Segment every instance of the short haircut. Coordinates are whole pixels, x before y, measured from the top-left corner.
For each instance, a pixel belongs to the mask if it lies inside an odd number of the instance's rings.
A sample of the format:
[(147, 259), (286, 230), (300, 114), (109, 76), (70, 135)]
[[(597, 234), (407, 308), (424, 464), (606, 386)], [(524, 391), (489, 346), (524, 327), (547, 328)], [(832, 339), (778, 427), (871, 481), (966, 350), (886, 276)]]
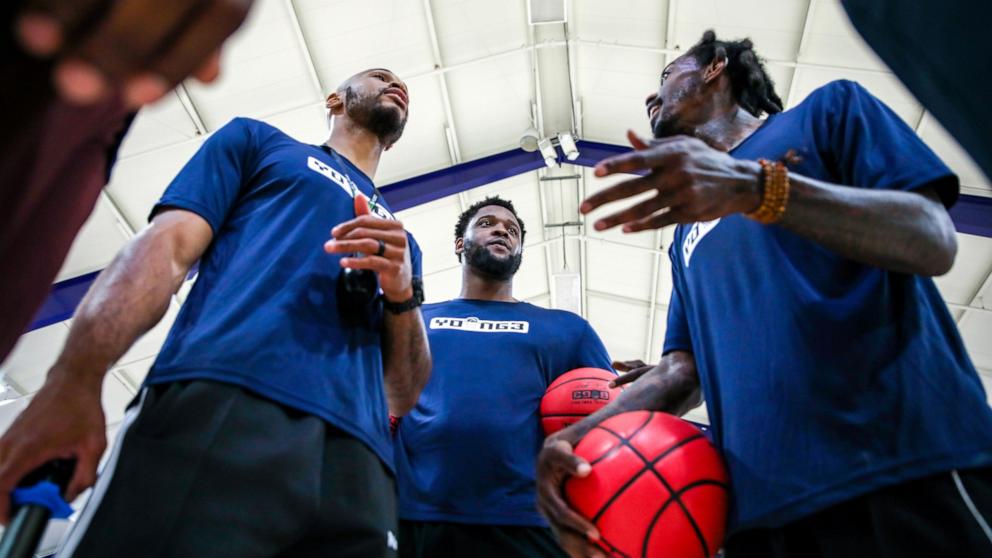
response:
[(499, 206), (508, 210), (515, 218), (520, 228), (520, 241), (522, 246), (526, 232), (524, 223), (517, 213), (512, 203), (497, 196), (491, 196), (473, 204), (461, 213), (455, 226), (455, 241), (459, 238), (463, 238), (471, 220), (478, 213), (481, 208), (488, 206)]

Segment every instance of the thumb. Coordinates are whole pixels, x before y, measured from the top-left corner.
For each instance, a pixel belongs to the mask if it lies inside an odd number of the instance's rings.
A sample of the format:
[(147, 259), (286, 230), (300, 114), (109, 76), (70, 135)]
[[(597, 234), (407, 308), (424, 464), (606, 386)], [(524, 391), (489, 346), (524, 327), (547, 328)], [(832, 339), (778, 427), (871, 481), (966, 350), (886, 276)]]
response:
[(357, 193), (354, 198), (354, 210), (356, 217), (370, 214), (368, 200), (362, 193)]
[(649, 146), (648, 142), (641, 138), (635, 131), (628, 129), (627, 133), (627, 137), (629, 142), (636, 150), (640, 150), (648, 148)]

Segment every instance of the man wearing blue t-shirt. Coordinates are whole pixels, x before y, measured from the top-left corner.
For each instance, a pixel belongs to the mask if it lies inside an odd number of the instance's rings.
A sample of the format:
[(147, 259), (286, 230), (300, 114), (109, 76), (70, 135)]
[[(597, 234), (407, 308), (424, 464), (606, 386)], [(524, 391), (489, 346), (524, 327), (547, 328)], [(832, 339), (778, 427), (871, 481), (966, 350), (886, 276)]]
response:
[(372, 181), (381, 154), (400, 138), (407, 118), (408, 96), (405, 84), (387, 69), (357, 73), (326, 99), (333, 121), (332, 137), (322, 146), (302, 144), (263, 122), (238, 118), (214, 133), (178, 174), (151, 213), (151, 224), (128, 244), (94, 284), (76, 312), (67, 343), (44, 386), (0, 442), (2, 499), (24, 473), (55, 456), (78, 459), (69, 499), (95, 481), (97, 462), (105, 446), (105, 425), (100, 402), (103, 374), (140, 335), (160, 320), (193, 263), (199, 261), (199, 276), (121, 429), (120, 437), (59, 556), (237, 556), (395, 556), (397, 547), (392, 452), (386, 417), (409, 412), (430, 372), (430, 357), (420, 310), (420, 251), (387, 209)]
[(595, 174), (647, 173), (592, 195), (580, 208), (586, 213), (604, 204), (652, 190), (657, 195), (595, 222), (598, 231), (621, 224), (626, 232), (678, 225), (670, 252), (674, 284), (661, 363), (631, 373), (636, 380), (614, 404), (553, 438), (543, 448), (538, 468), (540, 503), (573, 556), (600, 556), (583, 535), (597, 539), (599, 532), (563, 504), (558, 485), (567, 474), (588, 474), (589, 466), (570, 450), (590, 427), (618, 412), (647, 408), (681, 414), (705, 398), (715, 440), (726, 461), (733, 484), (726, 557), (992, 556), (992, 411), (951, 317), (931, 277), (949, 271), (956, 251), (955, 230), (946, 210), (958, 197), (958, 180), (898, 116), (856, 83), (841, 80), (823, 86), (785, 113), (749, 41), (719, 41), (710, 30), (697, 45), (663, 69), (660, 89), (646, 100), (655, 140), (649, 143), (629, 134), (636, 151), (600, 162)]
[(462, 267), (462, 289), (458, 299), (426, 305), (423, 310), (434, 364), (431, 377), (414, 409), (398, 425), (395, 447), (401, 523), (400, 556), (407, 558), (535, 558), (564, 556), (535, 505), (535, 460), (543, 441), (539, 415), (540, 400), (548, 387), (560, 374), (579, 367), (610, 368), (610, 361), (601, 340), (584, 319), (567, 311), (544, 309), (513, 298), (513, 278), (522, 261), (525, 228), (510, 202), (493, 196), (472, 205), (462, 213), (455, 227), (455, 251)]

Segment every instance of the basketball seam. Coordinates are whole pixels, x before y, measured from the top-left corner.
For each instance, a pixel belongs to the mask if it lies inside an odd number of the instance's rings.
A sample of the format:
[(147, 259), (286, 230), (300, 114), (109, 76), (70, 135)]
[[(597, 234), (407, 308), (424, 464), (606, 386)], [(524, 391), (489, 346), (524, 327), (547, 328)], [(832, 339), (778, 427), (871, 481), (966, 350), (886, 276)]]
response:
[[(601, 461), (607, 457), (616, 453), (623, 446), (619, 445), (613, 448), (594, 460), (590, 462), (590, 465), (594, 465)], [(651, 414), (649, 413), (646, 420), (634, 430), (631, 436), (638, 434), (651, 420)], [(600, 428), (598, 424), (594, 429)]]
[[(668, 449), (652, 461), (648, 462), (640, 456), (645, 465), (625, 483), (615, 491), (614, 495), (604, 503), (602, 507), (594, 516), (592, 522), (598, 520), (615, 499), (634, 483), (639, 478), (659, 461), (673, 451), (690, 443), (704, 436), (698, 435), (681, 441)], [(595, 461), (590, 464), (593, 465), (621, 448), (627, 444), (620, 444)], [(603, 430), (608, 432), (616, 437), (617, 434), (604, 428)]]
[[(726, 492), (730, 491), (726, 484), (714, 479), (702, 479), (688, 484), (675, 493), (678, 497), (678, 501), (681, 502), (681, 496), (693, 488), (701, 486), (718, 486)], [(676, 498), (672, 497), (661, 506), (649, 523), (642, 546), (642, 555), (646, 555), (647, 551), (647, 545), (650, 539), (651, 534), (662, 514)], [(710, 554), (707, 543), (699, 530), (697, 528), (697, 534), (702, 542), (704, 558), (710, 558)], [(687, 519), (694, 524), (694, 519), (684, 506), (680, 506)]]
[(593, 376), (594, 377), (588, 377), (576, 378), (567, 380), (556, 386), (551, 387), (545, 392), (545, 396), (546, 395), (559, 388), (567, 384), (578, 381), (589, 380), (596, 380), (609, 381), (602, 378)]
[[(666, 479), (654, 468), (656, 461), (649, 461), (629, 442), (628, 438), (623, 437), (617, 433), (601, 425), (597, 425), (597, 427), (616, 437), (621, 444), (629, 447), (634, 454), (639, 458), (646, 467), (663, 485), (669, 493), (669, 499), (675, 501), (685, 514), (696, 535), (698, 540), (703, 548), (704, 553), (708, 553), (708, 546), (697, 523)], [(597, 516), (597, 517), (609, 507), (607, 503)], [(645, 472), (643, 470), (634, 477), (638, 477)], [(653, 418), (653, 412), (649, 417), (647, 423)], [(630, 438), (634, 437), (635, 433), (631, 433)], [(704, 437), (700, 434), (696, 439)]]

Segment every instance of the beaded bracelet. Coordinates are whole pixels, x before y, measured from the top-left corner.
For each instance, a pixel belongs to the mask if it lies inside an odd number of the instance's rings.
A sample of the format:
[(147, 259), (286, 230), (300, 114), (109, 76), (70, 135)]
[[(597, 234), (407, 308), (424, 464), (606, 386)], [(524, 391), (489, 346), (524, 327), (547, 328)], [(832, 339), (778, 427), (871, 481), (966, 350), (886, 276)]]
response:
[(774, 162), (763, 159), (758, 159), (762, 168), (761, 177), (763, 188), (761, 203), (757, 209), (745, 215), (763, 224), (772, 224), (778, 222), (784, 214), (788, 203), (790, 185), (787, 168), (783, 162)]

